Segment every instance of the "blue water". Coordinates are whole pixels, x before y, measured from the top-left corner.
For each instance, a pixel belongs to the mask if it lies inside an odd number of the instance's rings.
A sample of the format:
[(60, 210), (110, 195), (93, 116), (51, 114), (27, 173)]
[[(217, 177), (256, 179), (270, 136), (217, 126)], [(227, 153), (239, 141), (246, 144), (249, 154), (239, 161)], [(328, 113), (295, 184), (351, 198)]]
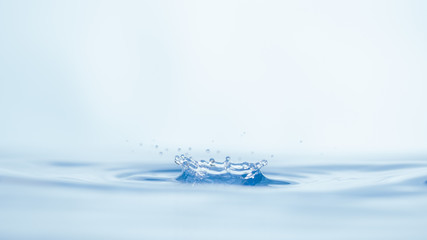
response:
[(190, 156), (186, 156), (184, 154), (175, 156), (175, 163), (182, 166), (182, 174), (175, 180), (185, 183), (198, 184), (205, 183), (218, 184), (237, 185), (260, 186), (266, 186), (274, 184), (290, 184), (289, 182), (273, 180), (269, 179), (262, 174), (261, 168), (267, 165), (268, 161), (264, 160), (254, 163), (243, 162), (241, 163), (234, 163), (230, 161), (231, 157), (227, 156), (224, 162), (219, 162), (212, 158), (208, 161), (194, 159)]
[[(145, 161), (83, 161), (71, 160), (15, 159), (4, 157), (0, 160), (0, 239), (427, 239), (427, 158), (377, 159), (372, 158), (347, 160), (285, 159), (270, 161), (268, 166), (257, 165), (255, 160), (237, 164), (233, 171), (220, 173), (223, 162), (203, 162), (209, 166), (204, 176), (197, 176), (185, 166), (175, 164), (173, 158), (168, 162), (156, 164)], [(235, 170), (244, 165), (243, 169)]]

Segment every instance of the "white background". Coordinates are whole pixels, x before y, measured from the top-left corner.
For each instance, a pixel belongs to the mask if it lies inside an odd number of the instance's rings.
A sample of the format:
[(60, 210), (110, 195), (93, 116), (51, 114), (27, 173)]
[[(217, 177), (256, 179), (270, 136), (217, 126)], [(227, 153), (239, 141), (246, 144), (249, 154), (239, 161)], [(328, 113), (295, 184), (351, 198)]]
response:
[(239, 152), (260, 152), (268, 154), (423, 154), (427, 152), (427, 18), (427, 4), (423, 1), (115, 1), (0, 1), (0, 150), (3, 154), (42, 153), (56, 153), (65, 156), (71, 153), (100, 152), (133, 152), (140, 142), (146, 150), (158, 144), (160, 149), (168, 148), (172, 152), (178, 147), (202, 150), (208, 148)]

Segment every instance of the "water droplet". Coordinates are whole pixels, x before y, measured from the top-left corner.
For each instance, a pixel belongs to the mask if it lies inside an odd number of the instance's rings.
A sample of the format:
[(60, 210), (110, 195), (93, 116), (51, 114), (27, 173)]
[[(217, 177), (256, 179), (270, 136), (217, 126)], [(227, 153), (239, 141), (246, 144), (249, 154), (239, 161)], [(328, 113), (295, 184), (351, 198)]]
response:
[(190, 147), (187, 149), (190, 151), (193, 149)]
[(160, 146), (156, 145), (155, 144), (155, 148), (158, 148)]
[(180, 148), (178, 148), (177, 151), (179, 152), (183, 149)]
[(181, 165), (181, 159), (177, 154), (175, 157), (175, 163), (179, 165)]
[(159, 155), (163, 155), (163, 152), (159, 152)]
[(273, 155), (269, 156), (272, 158), (275, 156)]
[(206, 149), (205, 151), (206, 153), (210, 153), (210, 149)]
[(225, 161), (224, 162), (224, 168), (227, 172), (230, 167), (230, 158), (231, 157), (227, 156)]
[(216, 162), (215, 161), (214, 158), (210, 158), (209, 162), (211, 166), (212, 165)]
[(142, 147), (144, 145), (141, 143), (139, 143), (139, 146)]

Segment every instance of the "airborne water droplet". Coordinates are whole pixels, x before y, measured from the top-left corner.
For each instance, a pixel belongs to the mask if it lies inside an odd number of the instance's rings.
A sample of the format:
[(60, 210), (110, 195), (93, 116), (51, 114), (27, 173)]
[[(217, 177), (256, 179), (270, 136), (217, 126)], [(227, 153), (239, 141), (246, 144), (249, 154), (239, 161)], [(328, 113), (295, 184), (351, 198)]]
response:
[(177, 154), (175, 157), (175, 163), (179, 165), (181, 164), (181, 159)]
[(206, 153), (210, 153), (210, 149), (206, 149), (205, 151)]

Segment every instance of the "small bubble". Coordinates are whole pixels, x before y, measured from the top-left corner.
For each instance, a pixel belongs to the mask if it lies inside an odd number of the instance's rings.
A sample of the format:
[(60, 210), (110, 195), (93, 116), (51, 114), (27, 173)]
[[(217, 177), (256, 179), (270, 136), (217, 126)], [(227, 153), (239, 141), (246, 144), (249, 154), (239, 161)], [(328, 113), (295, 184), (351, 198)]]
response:
[(210, 149), (206, 149), (205, 151), (206, 153), (210, 153)]

